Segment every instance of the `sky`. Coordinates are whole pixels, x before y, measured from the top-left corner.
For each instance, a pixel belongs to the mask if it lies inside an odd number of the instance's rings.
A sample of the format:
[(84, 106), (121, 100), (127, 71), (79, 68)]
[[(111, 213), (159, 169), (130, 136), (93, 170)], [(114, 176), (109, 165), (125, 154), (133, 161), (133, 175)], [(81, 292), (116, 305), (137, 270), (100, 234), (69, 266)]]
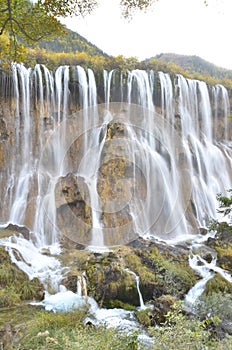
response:
[(232, 41), (231, 37), (232, 29), (232, 0), (208, 0), (208, 6), (204, 6), (204, 0), (158, 0), (147, 13), (137, 12), (129, 22), (122, 18), (119, 5), (119, 0), (99, 0), (99, 6), (92, 14), (84, 17), (77, 17), (66, 19), (64, 23), (69, 28), (77, 32), (108, 54), (116, 56), (121, 54), (127, 57), (136, 57), (140, 60), (152, 57), (161, 53), (172, 53), (188, 55), (196, 55), (214, 64), (224, 68), (232, 69)]

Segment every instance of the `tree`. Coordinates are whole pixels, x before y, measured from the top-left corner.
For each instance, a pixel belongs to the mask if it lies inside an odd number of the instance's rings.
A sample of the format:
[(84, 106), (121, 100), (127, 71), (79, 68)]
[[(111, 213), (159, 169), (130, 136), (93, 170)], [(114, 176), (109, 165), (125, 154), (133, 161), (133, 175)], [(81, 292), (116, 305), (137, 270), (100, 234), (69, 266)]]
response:
[(47, 13), (46, 9), (40, 6), (40, 2), (34, 3), (28, 0), (0, 0), (0, 35), (7, 34), (9, 38), (10, 42), (10, 49), (12, 57), (17, 56), (18, 51), (20, 46), (17, 40), (18, 36), (20, 36), (22, 40), (29, 42), (36, 42), (51, 35), (55, 35), (61, 32), (63, 27), (55, 16)]

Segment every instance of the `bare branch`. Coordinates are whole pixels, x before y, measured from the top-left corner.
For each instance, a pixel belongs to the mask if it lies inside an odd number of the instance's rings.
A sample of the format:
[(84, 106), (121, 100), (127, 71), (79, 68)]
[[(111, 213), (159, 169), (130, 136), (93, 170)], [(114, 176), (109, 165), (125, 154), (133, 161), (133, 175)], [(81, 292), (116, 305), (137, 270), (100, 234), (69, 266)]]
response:
[(2, 27), (0, 31), (0, 35), (2, 35), (3, 34), (7, 24), (10, 20), (10, 17), (8, 17), (4, 22)]
[(0, 10), (1, 13), (7, 12), (8, 10), (8, 6), (7, 8)]

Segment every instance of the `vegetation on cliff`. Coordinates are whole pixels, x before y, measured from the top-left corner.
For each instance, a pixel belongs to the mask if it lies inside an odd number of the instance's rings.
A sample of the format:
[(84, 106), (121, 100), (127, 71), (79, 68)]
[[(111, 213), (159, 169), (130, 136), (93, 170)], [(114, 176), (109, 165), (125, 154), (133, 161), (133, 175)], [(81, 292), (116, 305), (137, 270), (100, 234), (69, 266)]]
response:
[(26, 300), (41, 299), (43, 295), (44, 288), (41, 282), (36, 278), (30, 281), (27, 275), (11, 262), (11, 260), (6, 250), (2, 247), (0, 247), (0, 308), (5, 307), (17, 305)]

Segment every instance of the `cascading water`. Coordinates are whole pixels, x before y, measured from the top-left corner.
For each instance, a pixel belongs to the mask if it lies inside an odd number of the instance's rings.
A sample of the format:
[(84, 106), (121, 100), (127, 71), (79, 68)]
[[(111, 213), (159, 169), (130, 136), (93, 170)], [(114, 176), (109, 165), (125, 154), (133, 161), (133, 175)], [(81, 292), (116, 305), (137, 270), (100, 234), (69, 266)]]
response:
[[(13, 200), (11, 206), (9, 221), (20, 224), (23, 222), (25, 215), (25, 209), (27, 205), (27, 200), (30, 180), (32, 176), (31, 169), (31, 164), (34, 160), (32, 158), (31, 149), (32, 147), (30, 134), (32, 130), (31, 129), (30, 102), (30, 87), (31, 79), (30, 81), (31, 70), (21, 66), (21, 73), (19, 77), (17, 76), (18, 66), (14, 64), (13, 69), (13, 79), (15, 83), (16, 107), (16, 141), (15, 148), (18, 168), (15, 169), (14, 180), (15, 184), (14, 189)], [(20, 152), (16, 151), (20, 150)]]
[[(88, 206), (84, 207), (87, 222), (85, 236), (89, 238), (79, 240), (78, 226), (74, 226), (77, 232), (76, 241), (96, 249), (130, 241), (139, 235), (145, 237), (154, 236), (167, 241), (185, 240), (190, 235), (198, 232), (198, 228), (206, 225), (209, 218), (216, 217), (216, 194), (231, 188), (231, 128), (227, 119), (229, 112), (229, 102), (227, 90), (221, 85), (210, 88), (203, 82), (187, 79), (178, 74), (173, 82), (168, 74), (136, 70), (129, 72), (124, 76), (116, 70), (109, 72), (104, 71), (101, 81), (103, 88), (99, 86), (91, 69), (86, 71), (81, 67), (59, 67), (53, 75), (45, 66), (36, 65), (34, 71), (21, 65), (12, 65), (12, 83), (14, 94), (11, 99), (8, 126), (11, 130), (10, 156), (1, 175), (1, 188), (7, 189), (1, 193), (1, 224), (11, 222), (28, 226), (32, 232), (31, 239), (38, 249), (60, 243), (62, 233), (58, 224), (58, 216), (65, 207), (65, 203), (57, 203), (57, 183), (71, 172), (77, 177), (82, 177), (88, 189), (89, 199), (82, 192), (78, 204), (82, 209), (84, 199), (92, 209), (87, 213)], [(115, 176), (107, 172), (111, 161), (115, 161), (114, 170)], [(99, 101), (106, 103), (101, 109), (96, 105)], [(104, 195), (113, 197), (106, 203)], [(128, 234), (128, 238), (122, 239), (121, 235)], [(107, 157), (107, 149), (113, 154)], [(114, 224), (119, 229), (113, 232)], [(8, 94), (3, 105), (7, 105)], [(126, 178), (121, 177), (122, 169)], [(75, 152), (69, 151), (73, 145)], [(110, 180), (106, 188), (107, 176)], [(117, 204), (120, 209), (117, 217)], [(129, 226), (131, 232), (125, 232)], [(77, 204), (70, 201), (71, 205)]]
[(134, 276), (136, 283), (136, 285), (138, 293), (140, 304), (140, 309), (142, 309), (142, 310), (146, 308), (145, 304), (144, 303), (142, 295), (140, 290), (139, 281), (139, 276), (134, 273), (133, 271), (126, 269), (124, 270), (126, 271)]
[[(208, 88), (204, 82), (192, 81), (188, 79), (184, 79), (182, 76), (178, 76), (179, 96), (179, 110), (181, 122), (182, 133), (182, 137), (189, 170), (189, 175), (191, 180), (192, 192), (192, 202), (196, 211), (196, 215), (199, 225), (205, 226), (208, 219), (216, 217), (216, 206), (217, 206), (215, 193), (218, 193), (231, 186), (231, 170), (228, 166), (222, 151), (220, 145), (212, 142), (213, 126)], [(223, 102), (226, 113), (228, 112), (227, 97)], [(227, 126), (227, 115), (223, 114), (221, 117)], [(224, 91), (223, 87), (217, 86)], [(222, 173), (221, 169), (225, 169)]]

